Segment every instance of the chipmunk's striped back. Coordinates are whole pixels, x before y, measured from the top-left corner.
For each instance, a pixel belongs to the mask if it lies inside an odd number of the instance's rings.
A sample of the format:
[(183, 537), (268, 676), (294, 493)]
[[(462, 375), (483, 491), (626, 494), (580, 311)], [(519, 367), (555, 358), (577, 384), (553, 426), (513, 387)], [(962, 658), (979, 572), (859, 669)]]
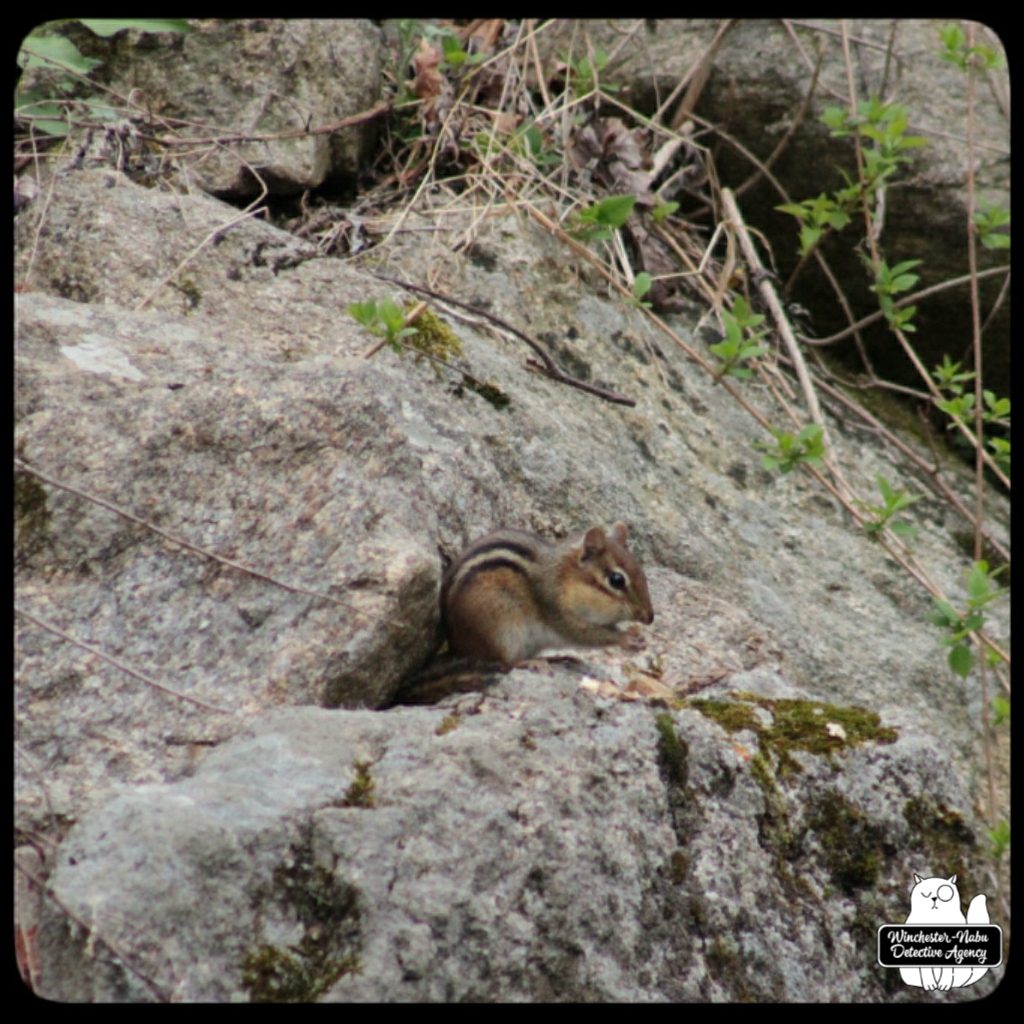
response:
[(618, 630), (617, 623), (630, 620), (650, 623), (654, 618), (643, 570), (626, 545), (626, 525), (617, 522), (608, 535), (598, 526), (580, 537), (557, 544), (523, 531), (507, 529), (493, 532), (471, 544), (446, 571), (442, 584), (441, 609), (451, 655), (508, 664), (532, 657), (547, 647), (629, 645), (636, 635)]

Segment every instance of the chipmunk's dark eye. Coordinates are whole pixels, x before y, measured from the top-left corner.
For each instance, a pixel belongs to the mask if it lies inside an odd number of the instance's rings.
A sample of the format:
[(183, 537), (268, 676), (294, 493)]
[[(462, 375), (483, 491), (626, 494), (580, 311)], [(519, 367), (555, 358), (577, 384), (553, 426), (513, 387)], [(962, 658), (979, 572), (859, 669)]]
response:
[(627, 586), (627, 581), (625, 576), (621, 573), (617, 571), (613, 571), (608, 574), (607, 581), (611, 588), (618, 591), (624, 591)]

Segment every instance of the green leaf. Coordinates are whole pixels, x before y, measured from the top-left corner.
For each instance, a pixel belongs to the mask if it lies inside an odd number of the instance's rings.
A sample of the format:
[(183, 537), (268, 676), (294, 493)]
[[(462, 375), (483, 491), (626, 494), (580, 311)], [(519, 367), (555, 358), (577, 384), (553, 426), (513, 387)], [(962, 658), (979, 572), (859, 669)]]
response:
[(953, 671), (962, 678), (966, 678), (970, 671), (972, 666), (973, 658), (970, 649), (966, 645), (960, 644), (951, 649), (948, 658), (948, 663)]
[(975, 599), (989, 598), (991, 594), (991, 581), (987, 573), (987, 562), (975, 562), (968, 574), (966, 583), (969, 596)]
[(942, 617), (941, 619), (934, 624), (945, 626), (954, 626), (958, 627), (960, 623), (960, 617), (951, 604), (945, 600), (936, 598), (935, 603)]
[(351, 316), (361, 324), (368, 327), (374, 324), (377, 319), (375, 300), (370, 299), (363, 302), (359, 302), (353, 303), (348, 306), (348, 311)]
[(680, 204), (675, 201), (670, 201), (659, 205), (652, 210), (652, 216), (656, 223), (660, 223), (679, 209)]
[(636, 197), (627, 195), (609, 197), (596, 204), (596, 222), (615, 228), (621, 227), (627, 220), (636, 202)]
[(193, 27), (183, 19), (80, 19), (81, 23), (97, 35), (104, 37), (109, 37), (124, 29), (134, 29), (146, 32), (155, 33), (165, 32), (188, 33), (193, 32)]
[(22, 65), (27, 68), (59, 66), (83, 75), (87, 74), (102, 62), (84, 57), (75, 45), (61, 36), (29, 36), (23, 41), (19, 56), (24, 53), (29, 57)]

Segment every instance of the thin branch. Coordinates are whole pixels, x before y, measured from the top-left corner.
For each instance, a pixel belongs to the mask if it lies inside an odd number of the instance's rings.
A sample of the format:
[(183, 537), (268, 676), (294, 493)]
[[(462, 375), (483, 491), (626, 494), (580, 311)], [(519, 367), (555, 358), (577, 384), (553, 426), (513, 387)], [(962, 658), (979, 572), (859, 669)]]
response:
[[(120, 964), (140, 981), (158, 1001), (169, 1003), (171, 998), (168, 992), (132, 964), (132, 957), (120, 950), (108, 939), (98, 935), (100, 941), (108, 948)], [(83, 929), (86, 934), (91, 936), (96, 934), (96, 929), (73, 912), (56, 895), (51, 887), (16, 861), (14, 866), (66, 916), (70, 920)]]
[(232, 710), (215, 706), (193, 697), (178, 692), (156, 681), (107, 654), (95, 647), (73, 637), (51, 623), (27, 611), (16, 603), (14, 607), (15, 612), (43, 629), (80, 648), (106, 661), (127, 674), (169, 695), (215, 712), (227, 714), (235, 714)]
[[(325, 134), (329, 134), (362, 124), (374, 119), (390, 110), (392, 105), (390, 101), (382, 101), (367, 110), (344, 118), (332, 124), (265, 134), (230, 134), (196, 138), (181, 138), (174, 136), (158, 136), (139, 132), (140, 137), (166, 146), (217, 142), (222, 145), (238, 142), (258, 142), (297, 138)], [(186, 122), (196, 127), (197, 122)]]
[(532, 363), (545, 376), (556, 381), (592, 394), (612, 403), (633, 406), (637, 405), (635, 400), (595, 386), (564, 373), (557, 365), (543, 347), (534, 339), (505, 321), (483, 309), (463, 302), (450, 296), (431, 289), (377, 273), (375, 277), (414, 292), (427, 295), (435, 299), (455, 305), (487, 320), (524, 341), (539, 356), (540, 364)]
[(16, 467), (35, 476), (51, 485), (74, 494), (89, 502), (102, 507), (163, 537), (172, 543), (228, 567), (271, 583), (288, 591), (316, 598), (346, 607), (345, 603), (330, 595), (291, 585), (272, 576), (185, 541), (115, 505), (90, 493), (60, 481), (44, 473), (15, 457), (14, 462)]
[(777, 328), (796, 371), (807, 405), (809, 418), (822, 429), (822, 439), (826, 452), (825, 460), (838, 485), (852, 492), (834, 461), (831, 443), (813, 384), (807, 369), (803, 356), (770, 278), (765, 272), (759, 256), (746, 230), (742, 215), (730, 189), (722, 188), (721, 195), (724, 211), (727, 218), (734, 226), (747, 262), (753, 272), (760, 294), (771, 312)]
[[(880, 309), (845, 328), (841, 331), (825, 338), (813, 338), (802, 335), (797, 336), (801, 343), (816, 347), (824, 347), (835, 343), (883, 318), (885, 314)], [(894, 308), (898, 309), (915, 303), (928, 296), (939, 293), (964, 284), (969, 284), (972, 278), (972, 274), (966, 274), (923, 289), (893, 303)], [(1009, 275), (1010, 266), (1002, 266), (980, 271), (975, 275), (978, 280), (1000, 274)]]

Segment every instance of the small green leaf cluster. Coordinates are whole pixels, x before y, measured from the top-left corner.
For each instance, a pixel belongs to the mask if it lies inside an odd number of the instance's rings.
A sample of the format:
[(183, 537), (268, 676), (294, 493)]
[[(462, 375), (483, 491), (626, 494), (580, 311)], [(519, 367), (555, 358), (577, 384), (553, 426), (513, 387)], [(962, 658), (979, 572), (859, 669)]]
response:
[(990, 70), (1001, 66), (1003, 62), (1002, 58), (988, 47), (981, 45), (967, 48), (965, 34), (959, 25), (951, 24), (939, 29), (944, 49), (940, 54), (941, 58), (952, 63), (965, 72), (972, 68), (980, 70)]
[[(480, 63), (486, 59), (486, 54), (480, 53), (470, 54), (465, 51), (459, 38), (447, 29), (438, 33), (442, 49), (443, 57), (439, 67), (459, 70), (463, 65), (472, 66)], [(426, 34), (431, 35), (433, 26), (425, 26)]]
[(406, 78), (408, 67), (423, 32), (421, 19), (411, 18), (395, 19), (394, 24), (397, 35), (397, 53), (394, 66), (394, 75), (396, 86), (395, 104), (400, 105), (417, 99), (409, 88)]
[(982, 206), (981, 211), (975, 214), (974, 221), (982, 244), (989, 249), (1010, 249), (1010, 235), (1002, 233), (997, 233), (995, 229), (1010, 222), (1009, 212), (1002, 206)]
[(574, 215), (572, 225), (572, 233), (584, 241), (599, 241), (611, 239), (613, 230), (625, 224), (637, 200), (635, 196), (610, 196), (581, 211)]
[(796, 436), (769, 427), (775, 439), (774, 445), (764, 442), (755, 442), (754, 446), (766, 453), (762, 458), (762, 467), (768, 471), (777, 468), (783, 473), (790, 473), (799, 463), (806, 463), (817, 467), (821, 467), (824, 454), (823, 429), (820, 425), (810, 424), (802, 429)]
[(910, 157), (903, 154), (906, 149), (922, 147), (928, 144), (926, 138), (905, 135), (909, 122), (905, 108), (895, 103), (883, 104), (877, 95), (859, 104), (856, 115), (850, 115), (844, 108), (828, 107), (820, 119), (832, 129), (832, 135), (840, 139), (856, 131), (875, 142), (874, 147), (864, 149), (866, 189), (870, 191), (895, 171), (899, 164), (910, 162)]
[[(562, 60), (569, 70), (569, 77), (570, 85), (576, 95), (585, 95), (595, 89), (597, 76), (606, 66), (608, 62), (608, 55), (603, 49), (596, 49), (594, 53), (594, 60), (593, 65), (587, 55), (574, 62), (570, 61), (568, 54), (562, 54)], [(608, 92), (618, 92), (619, 86), (605, 83), (601, 88)]]
[(1010, 846), (1010, 828), (1005, 819), (1001, 819), (996, 828), (992, 830), (986, 830), (986, 834), (989, 840), (993, 844), (989, 854), (999, 863)]
[(820, 119), (831, 128), (834, 137), (845, 137), (856, 131), (874, 142), (874, 146), (863, 148), (865, 171), (863, 182), (851, 183), (847, 177), (847, 187), (837, 191), (831, 198), (822, 193), (817, 198), (778, 206), (778, 210), (792, 214), (800, 221), (800, 256), (809, 254), (828, 230), (841, 230), (848, 224), (852, 213), (862, 199), (893, 173), (901, 163), (910, 162), (903, 150), (927, 145), (925, 138), (905, 135), (908, 124), (905, 108), (893, 103), (883, 105), (877, 96), (858, 105), (856, 116), (839, 107), (827, 107)]
[(993, 713), (992, 726), (997, 727), (1005, 723), (1009, 723), (1010, 717), (1010, 702), (1004, 698), (997, 697), (992, 700), (992, 709)]
[[(878, 295), (880, 307), (892, 328), (910, 332), (916, 331), (916, 327), (910, 322), (916, 311), (916, 306), (908, 306), (901, 309), (896, 309), (893, 297), (901, 292), (910, 290), (919, 279), (919, 275), (908, 273), (910, 269), (923, 262), (922, 260), (905, 260), (890, 268), (885, 260), (881, 260), (875, 274), (875, 283), (869, 288)], [(872, 264), (870, 258), (864, 256), (869, 272)]]
[(373, 299), (350, 304), (347, 309), (350, 315), (372, 333), (385, 339), (395, 351), (400, 351), (401, 347), (398, 343), (400, 339), (417, 333), (416, 329), (406, 326), (405, 314), (391, 297), (387, 297), (378, 302)]
[(550, 150), (545, 148), (545, 140), (541, 129), (534, 123), (530, 123), (517, 130), (510, 140), (510, 147), (517, 153), (527, 158), (536, 166), (541, 169), (562, 164), (562, 158)]
[(942, 638), (941, 644), (950, 648), (948, 660), (951, 669), (962, 678), (966, 678), (973, 666), (973, 654), (967, 641), (968, 635), (983, 628), (985, 620), (982, 609), (1006, 591), (995, 583), (994, 577), (1000, 570), (989, 572), (988, 563), (983, 560), (973, 563), (967, 577), (967, 613), (961, 616), (949, 602), (939, 598), (934, 599), (938, 610), (929, 616), (931, 623), (947, 631), (949, 635)]
[(863, 525), (870, 535), (878, 536), (887, 525), (896, 535), (912, 537), (916, 535), (916, 529), (911, 525), (902, 521), (889, 521), (900, 511), (924, 496), (920, 494), (912, 495), (903, 490), (896, 491), (882, 475), (876, 473), (876, 479), (883, 501), (882, 505), (874, 505), (858, 500), (857, 503), (874, 517)]
[(791, 214), (800, 221), (800, 255), (805, 256), (814, 248), (829, 228), (840, 232), (849, 222), (851, 209), (859, 190), (848, 188), (835, 193), (835, 198), (831, 198), (822, 193), (817, 198), (804, 200), (799, 203), (790, 203), (777, 206), (777, 210)]
[[(973, 392), (964, 393), (964, 386), (975, 378), (974, 372), (960, 372), (960, 362), (952, 363), (946, 354), (942, 363), (931, 372), (940, 390), (950, 393), (953, 397), (936, 402), (936, 406), (956, 421), (965, 426), (968, 419), (972, 417), (975, 406), (975, 396)], [(986, 407), (981, 414), (984, 422), (1002, 428), (1010, 428), (1011, 401), (1006, 398), (998, 398), (990, 390), (983, 390), (982, 395)], [(1000, 465), (1009, 466), (1011, 446), (1009, 441), (1001, 437), (987, 438), (987, 443), (992, 452), (993, 459)], [(955, 426), (954, 422), (949, 424), (950, 430)]]
[(732, 312), (723, 311), (722, 315), (726, 331), (725, 340), (709, 346), (709, 350), (723, 361), (716, 371), (716, 380), (726, 375), (748, 380), (752, 375), (752, 370), (742, 364), (769, 352), (768, 348), (756, 343), (767, 334), (766, 330), (757, 331), (751, 334), (749, 338), (744, 339), (744, 329), (752, 329), (760, 325), (766, 318), (761, 314), (755, 314), (751, 312), (748, 302), (742, 295), (735, 299)]
[(660, 223), (679, 209), (680, 203), (672, 200), (668, 202), (661, 202), (650, 211), (655, 223)]

